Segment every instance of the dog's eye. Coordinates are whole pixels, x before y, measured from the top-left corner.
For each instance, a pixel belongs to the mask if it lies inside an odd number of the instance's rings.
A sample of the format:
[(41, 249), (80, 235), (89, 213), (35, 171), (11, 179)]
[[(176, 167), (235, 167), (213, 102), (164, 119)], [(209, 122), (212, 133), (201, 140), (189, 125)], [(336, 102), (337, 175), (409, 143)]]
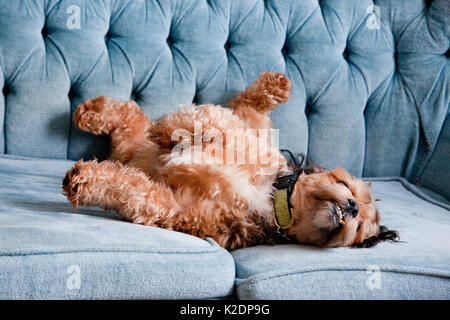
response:
[(356, 232), (360, 232), (359, 231), (361, 228), (362, 223), (359, 223), (358, 227), (357, 228)]
[(342, 184), (347, 188), (349, 188), (348, 184), (345, 182), (341, 180), (340, 180), (338, 181), (337, 182), (337, 183)]

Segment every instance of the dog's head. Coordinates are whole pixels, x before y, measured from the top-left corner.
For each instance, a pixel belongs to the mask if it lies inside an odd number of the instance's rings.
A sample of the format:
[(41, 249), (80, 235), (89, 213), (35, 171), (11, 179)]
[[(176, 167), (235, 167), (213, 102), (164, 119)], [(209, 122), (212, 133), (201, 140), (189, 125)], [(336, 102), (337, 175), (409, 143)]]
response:
[(317, 245), (323, 247), (339, 247), (343, 246), (370, 247), (384, 240), (398, 241), (399, 237), (398, 232), (380, 225), (380, 215), (371, 194), (371, 184), (356, 178), (340, 167), (334, 170), (326, 170), (322, 168), (314, 168), (306, 170), (300, 174), (290, 197), (290, 201), (293, 208), (294, 223), (289, 229), (288, 234), (302, 243)]

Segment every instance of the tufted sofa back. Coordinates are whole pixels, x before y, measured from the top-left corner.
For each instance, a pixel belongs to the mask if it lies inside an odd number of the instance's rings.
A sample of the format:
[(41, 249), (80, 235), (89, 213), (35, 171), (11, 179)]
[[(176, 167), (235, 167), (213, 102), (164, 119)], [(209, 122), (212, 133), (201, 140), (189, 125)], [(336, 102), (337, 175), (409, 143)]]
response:
[(280, 146), (298, 152), (307, 152), (313, 161), (327, 167), (341, 165), (356, 175), (373, 176), (404, 176), (410, 178), (424, 170), (431, 158), (448, 112), (449, 99), (449, 0), (395, 0), (177, 0), (0, 0), (0, 87), (4, 87), (0, 106), (0, 152), (25, 156), (76, 159), (83, 157), (104, 157), (108, 149), (107, 138), (88, 135), (74, 128), (70, 114), (79, 103), (99, 95), (106, 95), (125, 100), (135, 99), (150, 117), (155, 119), (177, 108), (179, 104), (202, 103), (224, 104), (237, 92), (245, 88), (264, 70), (285, 72), (293, 83), (292, 99), (273, 113), (274, 126), (280, 129)]

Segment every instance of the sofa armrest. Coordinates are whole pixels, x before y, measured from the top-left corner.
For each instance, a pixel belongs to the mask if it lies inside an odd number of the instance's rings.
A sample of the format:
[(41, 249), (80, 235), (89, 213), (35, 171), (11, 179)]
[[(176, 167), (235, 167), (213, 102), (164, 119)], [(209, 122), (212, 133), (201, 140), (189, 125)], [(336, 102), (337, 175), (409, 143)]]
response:
[(6, 90), (5, 85), (4, 78), (1, 66), (0, 67), (0, 89), (2, 90), (0, 93), (0, 154), (1, 154), (5, 153), (5, 149), (4, 130), (4, 118), (6, 109), (5, 108), (5, 96)]
[(443, 196), (450, 201), (450, 160), (449, 162), (450, 154), (450, 116), (447, 116), (434, 151), (431, 158), (419, 178), (417, 184), (433, 191)]

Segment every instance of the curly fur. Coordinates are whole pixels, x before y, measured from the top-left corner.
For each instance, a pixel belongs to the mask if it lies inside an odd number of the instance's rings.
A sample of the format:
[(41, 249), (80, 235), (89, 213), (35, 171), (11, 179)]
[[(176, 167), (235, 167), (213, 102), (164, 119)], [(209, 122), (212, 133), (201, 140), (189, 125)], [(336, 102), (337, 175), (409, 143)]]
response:
[[(265, 72), (253, 84), (229, 103), (232, 109), (211, 105), (184, 107), (179, 111), (170, 114), (157, 121), (150, 121), (134, 101), (124, 102), (105, 97), (98, 97), (79, 106), (73, 116), (75, 124), (79, 129), (95, 134), (106, 134), (111, 137), (112, 147), (111, 160), (101, 162), (80, 160), (67, 173), (63, 181), (63, 192), (73, 206), (96, 206), (117, 211), (121, 216), (135, 223), (160, 227), (183, 232), (202, 238), (211, 237), (227, 250), (259, 244), (276, 242), (273, 219), (272, 186), (277, 177), (292, 172), (286, 160), (279, 151), (259, 129), (271, 129), (270, 112), (287, 101), (290, 95), (290, 82), (284, 75)], [(295, 222), (288, 232), (290, 239), (322, 246), (354, 245), (378, 236), (379, 215), (370, 197), (369, 187), (361, 181), (352, 177), (343, 169), (332, 171), (326, 170), (309, 175), (302, 174), (295, 186), (291, 199), (294, 209)], [(348, 223), (345, 227), (336, 226), (332, 210), (333, 202), (344, 203), (348, 199), (355, 199), (360, 204), (361, 212), (357, 218), (345, 218)], [(236, 161), (242, 154), (229, 146), (234, 146), (234, 138), (227, 135), (229, 129), (238, 131), (238, 138), (248, 138), (243, 145), (244, 161)], [(186, 153), (178, 157), (174, 150), (186, 147), (191, 161), (185, 161)], [(351, 188), (344, 191), (336, 179), (346, 180)], [(201, 141), (200, 153), (195, 148), (194, 141)], [(183, 132), (182, 138), (174, 139), (175, 132)], [(356, 226), (361, 222), (364, 226), (356, 233)], [(248, 161), (252, 157), (256, 157), (256, 162)]]

